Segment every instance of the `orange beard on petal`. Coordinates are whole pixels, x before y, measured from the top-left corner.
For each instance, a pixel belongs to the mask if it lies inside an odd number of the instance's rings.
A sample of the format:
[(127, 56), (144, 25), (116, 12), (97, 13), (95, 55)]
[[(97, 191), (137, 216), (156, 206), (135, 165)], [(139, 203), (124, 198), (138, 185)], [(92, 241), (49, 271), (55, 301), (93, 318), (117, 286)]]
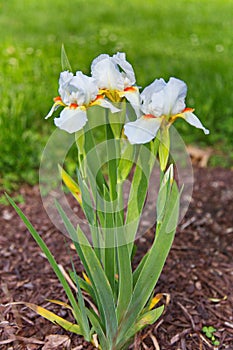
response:
[(192, 112), (195, 110), (192, 108), (186, 108), (181, 112), (183, 113), (188, 112)]
[(76, 109), (78, 106), (79, 105), (75, 103), (71, 103), (69, 107), (69, 108), (74, 109)]
[(136, 87), (130, 86), (132, 87), (127, 87), (123, 90), (126, 92), (136, 92), (137, 91), (137, 87)]
[(153, 119), (157, 118), (157, 117), (151, 114), (150, 114), (143, 115), (143, 118), (146, 119)]

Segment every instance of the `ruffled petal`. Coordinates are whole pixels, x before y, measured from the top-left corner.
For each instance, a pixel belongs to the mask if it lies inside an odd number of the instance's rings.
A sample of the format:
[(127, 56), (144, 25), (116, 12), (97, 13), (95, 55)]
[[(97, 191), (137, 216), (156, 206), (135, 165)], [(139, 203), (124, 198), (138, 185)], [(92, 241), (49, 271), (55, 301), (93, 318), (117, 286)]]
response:
[(111, 57), (107, 54), (101, 54), (95, 58), (92, 62), (91, 67), (91, 71), (95, 68), (96, 64), (106, 59), (108, 59)]
[(77, 104), (80, 105), (88, 105), (89, 103), (95, 99), (98, 93), (98, 88), (95, 79), (84, 74), (81, 71), (77, 71), (75, 76), (77, 87)]
[(118, 52), (117, 54), (113, 55), (112, 59), (114, 63), (115, 63), (122, 69), (125, 74), (124, 84), (125, 86), (123, 87), (126, 87), (134, 85), (136, 81), (134, 71), (132, 66), (126, 59), (126, 57), (125, 53), (122, 53)]
[(185, 83), (178, 79), (174, 78), (170, 78), (167, 84), (163, 79), (156, 79), (154, 82), (144, 89), (141, 95), (142, 107), (142, 111), (146, 114), (148, 113), (156, 116), (167, 115), (173, 115), (181, 112), (185, 107), (185, 99), (187, 91), (187, 87)]
[(148, 105), (148, 113), (153, 115), (159, 117), (165, 114), (164, 111), (164, 106), (166, 102), (165, 99), (165, 89), (162, 89), (162, 90), (155, 92), (152, 96), (151, 101)]
[(124, 88), (124, 80), (122, 76), (120, 71), (119, 71), (114, 63), (108, 55), (100, 55), (92, 62), (91, 69), (92, 76), (96, 81), (99, 88), (99, 89), (118, 90), (123, 90)]
[(71, 92), (70, 86), (73, 79), (74, 78), (73, 73), (72, 73), (68, 71), (64, 71), (60, 73), (59, 84), (59, 88), (58, 90), (59, 94), (64, 102), (67, 104), (69, 103), (69, 96)]
[(155, 118), (146, 116), (142, 116), (142, 117), (138, 119), (134, 122), (130, 122), (124, 125), (124, 132), (128, 139), (131, 144), (144, 144), (154, 139), (161, 125), (162, 119), (163, 118)]
[(69, 133), (73, 133), (82, 129), (87, 122), (87, 117), (86, 110), (80, 107), (78, 108), (73, 108), (65, 107), (61, 113), (59, 118), (55, 118), (54, 121), (55, 125), (61, 129), (66, 131)]
[(195, 126), (195, 127), (203, 130), (206, 135), (209, 134), (209, 130), (204, 127), (196, 115), (191, 112), (185, 112), (180, 115), (190, 124), (190, 125)]
[(159, 78), (161, 79), (156, 79), (142, 91), (141, 96), (142, 100), (146, 102), (149, 100), (151, 100), (153, 94), (163, 89), (166, 85), (166, 83), (163, 78)]
[(72, 73), (68, 71), (64, 71), (60, 73), (59, 84), (59, 88), (65, 88), (70, 82), (73, 78), (73, 73)]
[(142, 91), (141, 96), (141, 101), (142, 105), (141, 108), (144, 114), (150, 114), (157, 113), (153, 115), (159, 116), (163, 114), (162, 113), (164, 103), (164, 99), (161, 95), (161, 92), (158, 96), (157, 94), (162, 91), (166, 85), (166, 83), (163, 78), (159, 79), (156, 79), (148, 86)]
[(185, 106), (185, 99), (187, 92), (187, 85), (182, 81), (178, 79), (171, 77), (173, 78), (170, 78), (165, 88), (164, 89), (164, 107), (163, 114), (166, 115), (174, 115), (179, 113), (184, 110)]

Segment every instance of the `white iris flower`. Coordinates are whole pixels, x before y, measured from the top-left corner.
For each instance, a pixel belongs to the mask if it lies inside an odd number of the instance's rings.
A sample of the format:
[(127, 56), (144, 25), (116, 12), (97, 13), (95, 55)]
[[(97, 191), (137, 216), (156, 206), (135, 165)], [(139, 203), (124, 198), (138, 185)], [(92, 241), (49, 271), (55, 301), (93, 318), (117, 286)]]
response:
[(191, 125), (203, 130), (205, 134), (209, 134), (209, 130), (205, 128), (195, 114), (193, 114), (194, 109), (186, 108), (185, 99), (187, 92), (187, 85), (182, 81), (172, 77), (167, 83), (162, 79), (156, 79), (154, 82), (144, 89), (141, 95), (141, 111), (144, 114), (135, 121), (127, 123), (124, 127), (124, 131), (131, 144), (143, 144), (148, 142), (155, 138), (156, 135), (162, 125), (169, 127), (177, 118), (183, 118)]
[(124, 97), (129, 101), (136, 111), (138, 111), (139, 101), (139, 90), (137, 86), (135, 86), (136, 81), (134, 71), (130, 63), (126, 59), (125, 53), (118, 53), (112, 56), (112, 57), (106, 54), (102, 54), (93, 60), (91, 67), (92, 76), (97, 82), (98, 88), (100, 89), (100, 93), (107, 97), (110, 100), (114, 102), (120, 102)]
[(106, 100), (105, 101), (103, 96), (99, 94), (99, 90), (95, 80), (93, 77), (89, 77), (85, 75), (80, 71), (76, 72), (75, 76), (70, 71), (65, 71), (60, 74), (59, 85), (59, 96), (54, 99), (54, 104), (46, 117), (46, 119), (50, 117), (56, 109), (60, 106), (64, 107), (61, 113), (59, 118), (55, 118), (54, 122), (56, 126), (70, 133), (73, 133), (80, 130), (84, 127), (87, 122), (87, 109), (92, 106), (99, 105), (105, 108), (109, 108), (112, 113), (118, 112), (119, 110)]

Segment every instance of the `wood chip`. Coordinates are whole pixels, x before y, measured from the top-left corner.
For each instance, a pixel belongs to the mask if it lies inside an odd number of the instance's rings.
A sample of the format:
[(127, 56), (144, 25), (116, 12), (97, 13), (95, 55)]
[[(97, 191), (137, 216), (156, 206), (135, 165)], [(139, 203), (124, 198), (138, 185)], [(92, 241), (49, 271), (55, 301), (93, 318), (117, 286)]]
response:
[(70, 347), (71, 341), (69, 337), (65, 335), (51, 334), (52, 335), (48, 335), (45, 339), (45, 344), (42, 348), (42, 350), (58, 350), (59, 348), (63, 350), (71, 348)]

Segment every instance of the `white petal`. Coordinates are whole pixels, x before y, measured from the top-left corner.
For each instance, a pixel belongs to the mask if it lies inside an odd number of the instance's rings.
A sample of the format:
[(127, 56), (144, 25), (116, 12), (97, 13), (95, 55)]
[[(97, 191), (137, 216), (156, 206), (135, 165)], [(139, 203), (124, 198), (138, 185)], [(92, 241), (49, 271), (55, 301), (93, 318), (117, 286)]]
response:
[(128, 138), (130, 143), (133, 144), (144, 144), (154, 139), (160, 127), (162, 120), (162, 118), (149, 118), (144, 116), (134, 121), (136, 122), (130, 122), (126, 124), (125, 123), (124, 130), (125, 134)]
[(91, 68), (91, 72), (92, 70), (93, 69), (94, 69), (97, 63), (102, 61), (106, 59), (108, 59), (111, 57), (107, 54), (102, 54), (98, 56), (92, 61)]
[(66, 131), (69, 133), (73, 133), (77, 131), (82, 129), (87, 122), (87, 116), (86, 111), (80, 108), (76, 108), (76, 109), (65, 107), (61, 113), (59, 118), (55, 118), (54, 121), (55, 125), (61, 129)]
[(191, 112), (185, 112), (181, 114), (183, 115), (185, 120), (191, 125), (196, 127), (197, 128), (202, 129), (206, 135), (209, 134), (209, 130), (204, 127), (196, 115)]
[(63, 87), (67, 86), (72, 79), (73, 77), (73, 73), (72, 73), (68, 71), (64, 71), (60, 73), (59, 84), (59, 86), (63, 88)]
[(45, 119), (47, 119), (51, 117), (54, 112), (54, 111), (59, 107), (55, 104), (54, 103), (52, 107), (46, 116)]
[(161, 91), (156, 92), (152, 95), (151, 102), (148, 106), (147, 109), (148, 109), (148, 113), (158, 117), (164, 115), (164, 106), (166, 102), (165, 97), (165, 89), (159, 90)]
[(126, 59), (125, 53), (120, 53), (118, 52), (117, 54), (113, 55), (112, 59), (114, 63), (116, 63), (125, 73), (124, 82), (124, 86), (126, 89), (126, 87), (134, 85), (136, 81), (134, 71), (132, 66)]
[(122, 94), (132, 106), (136, 114), (137, 118), (142, 114), (140, 111), (140, 96), (139, 91), (136, 87), (134, 91), (126, 91)]
[(163, 90), (166, 85), (165, 81), (161, 78), (162, 79), (156, 79), (148, 86), (142, 91), (141, 96), (142, 108), (141, 106), (142, 111), (146, 114), (153, 114), (157, 116), (158, 116), (162, 115), (162, 111), (164, 103), (164, 100), (161, 95), (158, 95), (158, 98), (153, 98), (153, 102), (152, 100), (152, 96), (156, 96), (157, 93)]
[(152, 95), (157, 92), (161, 90), (166, 86), (166, 81), (165, 83), (164, 79), (160, 78), (161, 79), (156, 79), (149, 85), (145, 88), (144, 89), (141, 94), (142, 100), (149, 101), (147, 100), (151, 100)]
[(60, 76), (59, 84), (60, 82), (59, 91), (58, 89), (60, 95), (63, 102), (67, 105), (70, 103), (70, 98), (71, 94), (76, 92), (77, 90), (77, 86), (75, 86), (75, 78), (72, 73), (66, 72), (62, 72)]
[(114, 113), (120, 112), (120, 109), (116, 107), (108, 101), (105, 99), (100, 99), (99, 101), (98, 99), (98, 104), (103, 107), (106, 108), (110, 109), (111, 112)]
[(70, 91), (69, 86), (70, 84), (73, 79), (73, 73), (72, 73), (68, 71), (65, 71), (60, 73), (59, 84), (59, 94), (64, 102), (67, 104), (68, 103), (69, 93), (70, 95), (69, 89)]
[(108, 55), (100, 55), (100, 56), (96, 58), (93, 62), (91, 66), (91, 70), (92, 76), (96, 81), (99, 88), (102, 89), (116, 90), (120, 90), (120, 91), (124, 89), (124, 80), (120, 72), (117, 67)]
[(95, 79), (84, 74), (80, 71), (76, 71), (75, 81), (77, 85), (77, 104), (79, 105), (83, 105), (83, 104), (87, 105), (96, 98), (96, 97), (98, 93), (98, 88)]
[(165, 96), (164, 97), (164, 107), (163, 114), (166, 115), (174, 115), (179, 113), (183, 111), (185, 107), (185, 99), (187, 92), (187, 88), (186, 84), (182, 81), (178, 79), (171, 77), (173, 78), (170, 78), (165, 88), (164, 89)]

